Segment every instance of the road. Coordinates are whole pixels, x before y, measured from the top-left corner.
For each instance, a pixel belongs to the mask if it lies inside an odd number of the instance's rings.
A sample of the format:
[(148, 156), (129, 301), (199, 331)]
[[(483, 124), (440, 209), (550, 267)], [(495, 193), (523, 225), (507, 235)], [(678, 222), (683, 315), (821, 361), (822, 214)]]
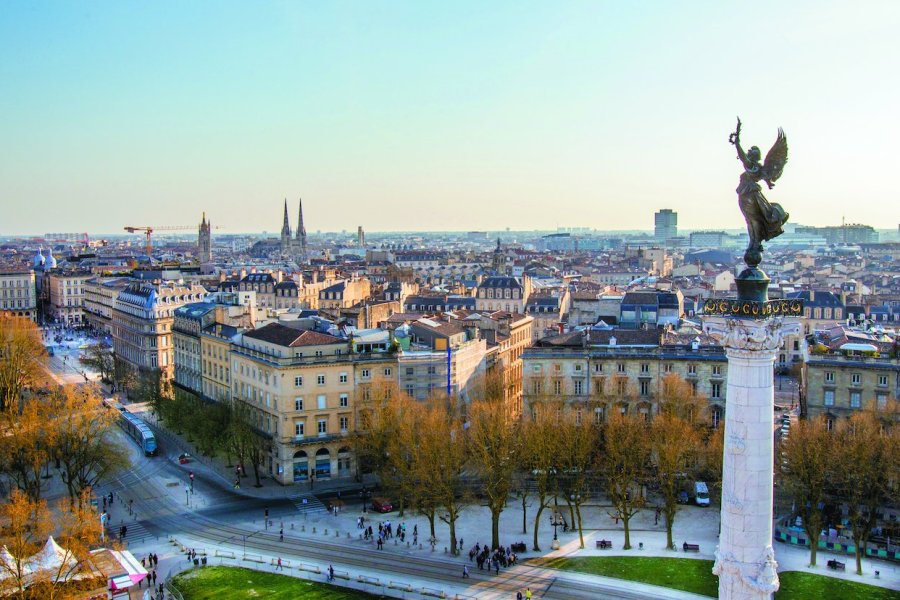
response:
[[(375, 573), (384, 580), (412, 581), (436, 589), (460, 589), (462, 567), (466, 560), (439, 553), (428, 556), (392, 548), (388, 551), (375, 551), (372, 544), (356, 539), (286, 535), (282, 542), (275, 527), (266, 532), (245, 522), (257, 514), (261, 522), (264, 508), (268, 508), (271, 520), (296, 518), (298, 508), (288, 499), (246, 497), (226, 486), (217, 478), (204, 478), (198, 473), (195, 484), (199, 496), (202, 490), (203, 501), (196, 508), (187, 508), (184, 492), (185, 469), (175, 463), (162, 446), (159, 457), (144, 458), (132, 443), (133, 466), (97, 491), (116, 491), (132, 501), (139, 520), (127, 521), (129, 541), (146, 534), (166, 541), (169, 536), (189, 540), (198, 547), (229, 548), (238, 555), (252, 553), (323, 565), (332, 564), (338, 569), (358, 573)], [(584, 600), (600, 598), (700, 598), (689, 594), (620, 580), (596, 577), (521, 563), (494, 576), (471, 566), (471, 579), (466, 580), (466, 594), (486, 599), (514, 597), (516, 591), (528, 586), (535, 592), (535, 598)], [(114, 520), (111, 530), (116, 531), (118, 523)]]

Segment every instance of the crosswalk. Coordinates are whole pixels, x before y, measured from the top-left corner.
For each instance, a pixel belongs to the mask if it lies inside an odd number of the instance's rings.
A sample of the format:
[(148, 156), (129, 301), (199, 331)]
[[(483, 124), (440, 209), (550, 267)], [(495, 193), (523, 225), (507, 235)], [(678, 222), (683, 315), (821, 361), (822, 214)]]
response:
[(327, 507), (317, 498), (311, 494), (300, 494), (288, 498), (296, 508), (299, 514), (313, 515), (316, 514), (324, 514), (328, 512)]
[(107, 530), (107, 534), (110, 538), (118, 540), (122, 525), (126, 525), (126, 534), (123, 540), (130, 544), (141, 543), (148, 539), (156, 539), (157, 534), (149, 530), (147, 524), (143, 521), (130, 521), (127, 519), (121, 523), (119, 519), (113, 518), (109, 524)]

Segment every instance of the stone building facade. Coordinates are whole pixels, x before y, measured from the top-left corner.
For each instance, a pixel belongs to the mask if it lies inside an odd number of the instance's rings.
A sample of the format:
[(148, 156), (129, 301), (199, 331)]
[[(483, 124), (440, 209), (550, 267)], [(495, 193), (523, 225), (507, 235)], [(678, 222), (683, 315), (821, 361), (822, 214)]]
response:
[(31, 269), (11, 269), (9, 270), (0, 270), (0, 316), (15, 316), (27, 318), (33, 321), (37, 320), (37, 293), (35, 283), (35, 272)]
[(523, 409), (526, 415), (530, 413), (532, 403), (550, 398), (563, 400), (566, 407), (577, 412), (580, 418), (591, 418), (601, 423), (612, 410), (643, 414), (649, 419), (656, 414), (664, 378), (673, 373), (691, 384), (696, 394), (707, 397), (710, 404), (710, 417), (713, 427), (723, 422), (727, 376), (727, 361), (723, 347), (711, 343), (699, 344), (666, 343), (663, 332), (655, 330), (604, 330), (585, 332), (574, 332), (542, 340), (523, 352)]

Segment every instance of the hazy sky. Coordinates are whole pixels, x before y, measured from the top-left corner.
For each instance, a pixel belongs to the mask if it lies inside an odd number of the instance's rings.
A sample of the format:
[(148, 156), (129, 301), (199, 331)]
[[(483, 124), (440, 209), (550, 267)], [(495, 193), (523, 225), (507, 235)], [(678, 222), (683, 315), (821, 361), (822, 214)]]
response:
[(307, 230), (377, 230), (526, 229), (583, 226), (604, 229), (652, 229), (653, 211), (664, 206), (678, 211), (680, 228), (734, 228), (742, 225), (734, 192), (741, 169), (727, 140), (738, 113), (745, 123), (743, 141), (767, 151), (781, 125), (790, 143), (790, 161), (770, 200), (784, 204), (794, 222), (819, 225), (853, 221), (894, 228), (900, 220), (897, 181), (900, 134), (900, 2), (722, 2), (558, 2), (491, 1), (327, 2), (42, 2), (5, 0), (0, 8), (0, 233), (73, 231), (116, 232), (126, 225), (195, 225), (203, 210), (226, 232), (280, 230), (283, 197), (288, 196), (293, 227), (298, 197), (303, 196)]

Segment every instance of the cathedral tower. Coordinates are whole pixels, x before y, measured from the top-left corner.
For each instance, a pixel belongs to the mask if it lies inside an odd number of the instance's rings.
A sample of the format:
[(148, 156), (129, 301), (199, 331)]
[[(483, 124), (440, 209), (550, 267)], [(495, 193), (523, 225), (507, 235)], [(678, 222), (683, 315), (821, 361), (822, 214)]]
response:
[(198, 239), (198, 253), (200, 264), (212, 262), (211, 251), (211, 224), (206, 220), (204, 211), (201, 223), (199, 226)]
[(284, 256), (289, 256), (292, 254), (291, 249), (291, 229), (290, 229), (287, 202), (285, 198), (284, 207), (283, 224), (281, 232), (281, 254)]
[(297, 247), (294, 248), (297, 253), (299, 262), (305, 263), (307, 259), (307, 233), (304, 224), (302, 205), (302, 199), (301, 197), (299, 207), (299, 218), (296, 233), (296, 237)]

